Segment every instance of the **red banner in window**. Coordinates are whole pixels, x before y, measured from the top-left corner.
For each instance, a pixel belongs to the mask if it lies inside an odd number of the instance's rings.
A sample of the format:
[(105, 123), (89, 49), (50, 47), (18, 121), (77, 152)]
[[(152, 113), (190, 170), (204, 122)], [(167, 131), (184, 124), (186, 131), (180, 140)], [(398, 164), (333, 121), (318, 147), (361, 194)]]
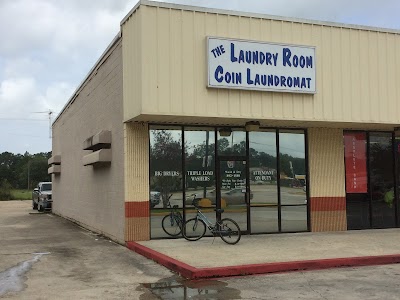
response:
[(366, 133), (348, 132), (344, 134), (345, 154), (346, 180), (346, 193), (367, 193), (367, 168), (366, 145)]

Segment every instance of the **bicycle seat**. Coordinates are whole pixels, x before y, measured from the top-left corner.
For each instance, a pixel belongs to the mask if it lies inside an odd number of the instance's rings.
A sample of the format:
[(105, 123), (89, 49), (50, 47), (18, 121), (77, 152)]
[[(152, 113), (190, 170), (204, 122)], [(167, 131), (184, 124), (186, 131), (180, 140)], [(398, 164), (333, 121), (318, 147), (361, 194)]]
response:
[(218, 213), (223, 213), (224, 211), (224, 209), (214, 209), (214, 211), (216, 211)]

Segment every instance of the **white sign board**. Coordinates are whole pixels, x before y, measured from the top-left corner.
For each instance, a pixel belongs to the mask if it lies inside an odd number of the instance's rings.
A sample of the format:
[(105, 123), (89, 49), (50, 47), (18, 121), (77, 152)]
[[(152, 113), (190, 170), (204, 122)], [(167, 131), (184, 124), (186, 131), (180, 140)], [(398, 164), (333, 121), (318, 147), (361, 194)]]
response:
[(251, 41), (236, 40), (208, 37), (208, 87), (236, 89), (242, 89), (283, 92), (312, 93), (316, 93), (316, 72), (315, 47), (298, 46), (266, 43)]

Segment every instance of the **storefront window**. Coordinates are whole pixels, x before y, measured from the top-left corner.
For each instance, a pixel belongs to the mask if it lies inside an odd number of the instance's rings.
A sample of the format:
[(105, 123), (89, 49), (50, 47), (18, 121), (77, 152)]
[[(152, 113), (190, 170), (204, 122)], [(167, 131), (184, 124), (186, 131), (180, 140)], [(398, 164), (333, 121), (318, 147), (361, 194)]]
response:
[(195, 216), (195, 212), (193, 209), (193, 201), (195, 201), (197, 205), (203, 207), (202, 211), (210, 220), (215, 219), (215, 214), (214, 209), (216, 205), (215, 174), (215, 132), (213, 128), (192, 127), (194, 128), (185, 127), (184, 131), (185, 143), (185, 195), (186, 193), (185, 207), (190, 209), (185, 210), (187, 220)]
[(393, 149), (393, 140), (392, 133), (378, 132), (363, 132), (349, 131), (344, 133), (345, 149), (346, 173), (346, 187), (347, 217), (348, 229), (389, 228), (396, 227), (396, 217), (395, 213), (396, 207)]
[(306, 171), (305, 150), (304, 131), (280, 131), (279, 136), (280, 166), (281, 201), (281, 205), (301, 205), (305, 204), (306, 196), (305, 188), (306, 184)]
[(279, 148), (280, 170), (280, 192), (281, 214), (281, 230), (285, 232), (290, 231), (303, 231), (307, 230), (307, 219), (306, 174), (305, 143), (304, 132), (299, 130), (279, 130)]
[(218, 151), (218, 155), (225, 156), (246, 156), (246, 133), (242, 130), (237, 130), (233, 129), (229, 136), (221, 135), (222, 131), (218, 131), (218, 145), (217, 143)]
[(292, 232), (307, 231), (307, 208), (305, 204), (300, 206), (282, 206), (281, 211), (281, 228), (282, 232)]
[(249, 143), (250, 147), (249, 152), (250, 165), (249, 169), (250, 181), (250, 189), (251, 229), (253, 233), (266, 232), (275, 232), (279, 230), (278, 225), (278, 212), (277, 173), (276, 140), (276, 130), (271, 131), (255, 132), (249, 132)]
[(393, 166), (394, 164), (392, 152), (392, 133), (370, 133), (369, 142), (370, 168), (370, 183), (372, 211), (372, 224), (373, 228), (390, 228), (395, 227), (394, 181), (393, 174)]
[(344, 133), (345, 158), (346, 178), (346, 201), (347, 223), (348, 229), (358, 229), (369, 228), (371, 227), (370, 218), (370, 201), (368, 191), (367, 166), (367, 132), (348, 131)]
[(182, 213), (183, 201), (182, 194), (182, 138), (180, 129), (171, 127), (152, 127), (150, 131), (150, 195), (151, 217), (151, 238), (168, 237), (169, 235), (162, 229), (162, 221), (165, 215), (169, 213), (174, 206), (177, 206), (179, 211)]
[[(176, 238), (182, 236), (178, 225), (196, 215), (193, 203), (200, 206), (202, 211), (212, 223), (217, 218), (231, 217), (239, 224), (242, 231), (250, 233), (263, 233), (289, 231), (307, 231), (307, 204), (305, 188), (306, 172), (304, 130), (290, 130), (264, 129), (260, 131), (247, 133), (243, 128), (230, 129), (221, 134), (221, 128), (210, 127), (154, 125), (150, 127), (150, 192), (151, 238)], [(223, 208), (224, 212), (215, 213), (216, 206)], [(279, 136), (279, 145), (276, 144)]]
[(394, 204), (397, 210), (397, 221), (398, 227), (400, 224), (399, 220), (400, 218), (400, 199), (399, 195), (400, 191), (400, 135), (400, 131), (396, 129), (395, 134), (394, 146), (395, 160), (395, 169), (396, 173), (395, 184), (397, 188), (395, 191), (395, 199), (396, 199)]

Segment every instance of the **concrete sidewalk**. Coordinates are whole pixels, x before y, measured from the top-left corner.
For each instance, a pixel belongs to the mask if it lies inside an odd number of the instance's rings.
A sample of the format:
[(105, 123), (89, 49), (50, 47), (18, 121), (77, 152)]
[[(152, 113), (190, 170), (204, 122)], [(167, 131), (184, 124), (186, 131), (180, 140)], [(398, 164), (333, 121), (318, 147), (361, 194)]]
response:
[(381, 229), (377, 230), (351, 231), (316, 233), (304, 233), (243, 236), (237, 245), (227, 245), (219, 238), (204, 238), (198, 241), (190, 242), (183, 239), (165, 240), (155, 240), (140, 242), (131, 242), (127, 243), (128, 248), (158, 262), (188, 279), (269, 273), (290, 271), (323, 269), (335, 267), (373, 265), (395, 263), (400, 263), (400, 229)]

